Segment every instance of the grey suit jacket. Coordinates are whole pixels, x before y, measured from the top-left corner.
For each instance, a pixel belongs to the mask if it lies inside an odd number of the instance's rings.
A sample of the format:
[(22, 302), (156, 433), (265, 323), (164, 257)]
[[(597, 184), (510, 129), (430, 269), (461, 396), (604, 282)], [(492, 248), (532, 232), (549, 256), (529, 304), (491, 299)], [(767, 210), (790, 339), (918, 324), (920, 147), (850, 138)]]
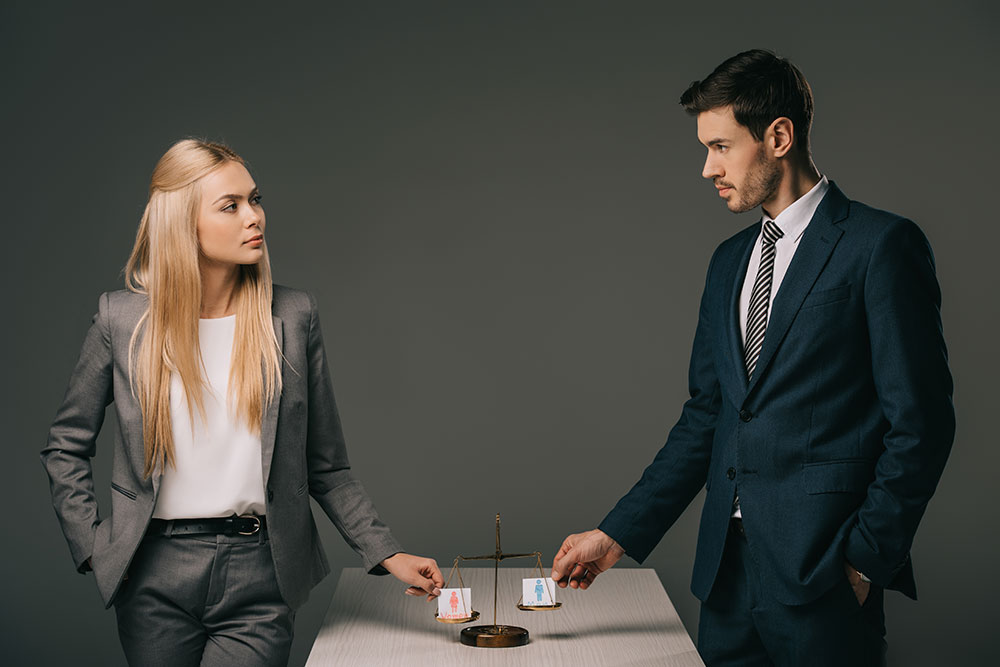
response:
[[(132, 332), (147, 307), (146, 296), (123, 290), (103, 294), (41, 457), (49, 477), (54, 507), (78, 570), (83, 572), (90, 557), (102, 599), (110, 607), (151, 519), (159, 486), (159, 474), (143, 479), (144, 450), (141, 411), (129, 384), (128, 347)], [(310, 509), (309, 496), (314, 497), (350, 545), (360, 554), (371, 573), (385, 574), (380, 561), (401, 550), (350, 467), (327, 364), (315, 300), (306, 292), (274, 285), (272, 308), (274, 328), (283, 355), (281, 400), (273, 401), (263, 417), (261, 437), (263, 481), (270, 543), (280, 592), (293, 609), (307, 600), (310, 589), (330, 571)], [(114, 402), (118, 420), (114, 449), (110, 514), (98, 510), (91, 465), (107, 405)]]

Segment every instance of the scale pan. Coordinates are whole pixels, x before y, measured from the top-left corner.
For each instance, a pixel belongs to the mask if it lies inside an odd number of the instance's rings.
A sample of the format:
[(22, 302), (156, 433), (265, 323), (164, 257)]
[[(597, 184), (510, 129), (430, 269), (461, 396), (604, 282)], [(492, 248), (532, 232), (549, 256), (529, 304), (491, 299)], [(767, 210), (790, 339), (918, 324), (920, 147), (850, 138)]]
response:
[(537, 606), (532, 606), (521, 604), (516, 605), (519, 610), (524, 611), (547, 611), (556, 610), (560, 608), (562, 604), (561, 602), (557, 602), (553, 605)]
[(471, 616), (465, 618), (447, 619), (440, 618), (435, 611), (435, 618), (438, 622), (450, 624), (459, 624), (471, 622), (479, 619), (481, 613), (473, 609)]

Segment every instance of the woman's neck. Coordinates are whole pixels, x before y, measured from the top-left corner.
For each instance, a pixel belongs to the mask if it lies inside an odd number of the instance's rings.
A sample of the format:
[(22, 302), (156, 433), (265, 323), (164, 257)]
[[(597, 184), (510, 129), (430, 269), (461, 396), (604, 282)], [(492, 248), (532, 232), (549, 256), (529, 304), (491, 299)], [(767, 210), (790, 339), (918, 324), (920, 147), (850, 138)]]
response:
[(239, 266), (234, 264), (228, 265), (222, 265), (202, 261), (200, 266), (201, 272), (202, 299), (200, 317), (206, 319), (225, 317), (235, 313), (235, 296), (239, 273)]

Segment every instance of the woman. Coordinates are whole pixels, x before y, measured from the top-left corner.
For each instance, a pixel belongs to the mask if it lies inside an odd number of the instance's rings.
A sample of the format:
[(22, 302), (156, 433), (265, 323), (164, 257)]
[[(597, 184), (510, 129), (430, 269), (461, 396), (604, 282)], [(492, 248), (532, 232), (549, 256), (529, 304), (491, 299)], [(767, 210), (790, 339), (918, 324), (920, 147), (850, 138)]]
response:
[[(115, 604), (120, 638), (130, 665), (269, 665), (287, 663), (295, 611), (329, 569), (309, 507), (310, 496), (318, 502), (373, 574), (391, 573), (410, 587), (406, 593), (435, 597), (444, 583), (435, 561), (403, 553), (350, 469), (332, 388), (314, 299), (305, 292), (273, 285), (264, 235), (265, 217), (259, 192), (242, 159), (225, 146), (191, 139), (177, 142), (161, 158), (152, 175), (149, 198), (125, 272), (127, 290), (104, 293), (41, 457), (50, 479), (53, 502), (79, 572), (93, 570), (105, 604)], [(114, 401), (118, 420), (113, 461), (111, 513), (99, 515), (90, 466), (107, 404)]]

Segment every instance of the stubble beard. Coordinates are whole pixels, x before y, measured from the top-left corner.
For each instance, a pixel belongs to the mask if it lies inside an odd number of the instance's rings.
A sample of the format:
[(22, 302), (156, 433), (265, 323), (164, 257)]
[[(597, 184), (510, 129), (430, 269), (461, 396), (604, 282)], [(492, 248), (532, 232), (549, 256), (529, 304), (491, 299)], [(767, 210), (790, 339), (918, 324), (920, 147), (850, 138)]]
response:
[(781, 173), (777, 163), (767, 160), (762, 146), (757, 155), (755, 163), (748, 172), (741, 192), (737, 192), (737, 198), (728, 205), (729, 210), (734, 213), (741, 213), (749, 211), (759, 206), (774, 194), (781, 180)]

